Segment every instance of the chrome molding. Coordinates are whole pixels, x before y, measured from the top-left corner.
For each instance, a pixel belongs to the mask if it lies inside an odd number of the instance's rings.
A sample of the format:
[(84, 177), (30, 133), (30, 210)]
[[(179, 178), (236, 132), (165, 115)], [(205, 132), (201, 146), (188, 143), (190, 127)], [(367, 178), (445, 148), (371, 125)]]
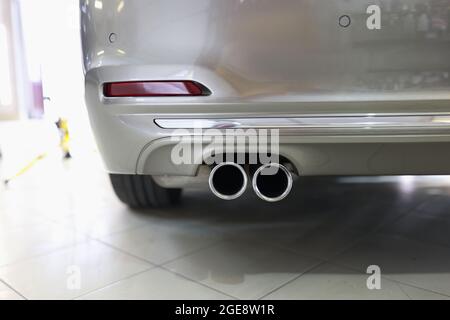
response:
[(248, 129), (254, 128), (256, 129), (269, 128), (292, 129), (373, 129), (381, 128), (388, 129), (404, 128), (417, 129), (450, 128), (450, 115), (421, 115), (369, 116), (365, 115), (363, 116), (337, 116), (291, 117), (268, 117), (213, 119), (189, 119), (171, 118), (155, 119), (155, 123), (161, 128), (166, 129)]

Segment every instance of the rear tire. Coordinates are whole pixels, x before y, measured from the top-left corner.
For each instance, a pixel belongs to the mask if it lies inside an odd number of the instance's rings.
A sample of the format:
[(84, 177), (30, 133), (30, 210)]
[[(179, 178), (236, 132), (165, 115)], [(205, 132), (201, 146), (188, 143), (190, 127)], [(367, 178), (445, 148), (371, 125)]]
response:
[(110, 179), (114, 190), (118, 198), (124, 203), (133, 208), (158, 208), (170, 206), (179, 203), (181, 196), (181, 189), (169, 189), (161, 187), (155, 182), (151, 176), (141, 175), (132, 175), (110, 174)]

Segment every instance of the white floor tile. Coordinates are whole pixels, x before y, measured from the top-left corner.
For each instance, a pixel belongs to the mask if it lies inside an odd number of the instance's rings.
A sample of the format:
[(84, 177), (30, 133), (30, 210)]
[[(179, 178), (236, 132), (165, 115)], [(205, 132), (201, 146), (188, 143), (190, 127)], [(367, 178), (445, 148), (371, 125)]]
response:
[(264, 244), (226, 241), (170, 263), (164, 266), (170, 270), (202, 283), (240, 299), (257, 299), (299, 275), (320, 262), (319, 260), (303, 256)]
[(329, 225), (325, 226), (318, 225), (310, 226), (299, 224), (295, 224), (277, 223), (275, 220), (272, 225), (259, 226), (258, 228), (250, 227), (246, 230), (241, 229), (235, 232), (231, 232), (228, 236), (229, 239), (241, 239), (241, 241), (251, 240), (266, 243), (297, 252), (301, 254), (320, 259), (326, 260), (341, 252), (354, 244), (366, 234), (362, 231), (341, 229), (337, 225), (333, 227)]
[(198, 300), (231, 299), (228, 296), (177, 275), (165, 270), (159, 268), (155, 268), (96, 291), (85, 296), (81, 297), (81, 299), (91, 300), (95, 299), (112, 300), (126, 299), (131, 300)]
[(26, 202), (22, 201), (24, 198), (18, 199), (12, 199), (7, 192), (2, 192), (0, 189), (0, 233), (14, 228), (29, 226), (38, 224), (50, 221), (46, 219), (37, 209), (32, 207)]
[(151, 265), (112, 249), (95, 241), (88, 242), (57, 251), (51, 254), (23, 261), (0, 269), (0, 278), (3, 279), (29, 299), (71, 299), (143, 271), (152, 267)]
[(128, 208), (119, 204), (115, 207), (111, 206), (84, 210), (82, 215), (78, 213), (68, 217), (55, 221), (70, 229), (71, 228), (80, 233), (85, 234), (93, 238), (98, 238), (144, 226), (147, 222), (145, 215), (131, 212)]
[(0, 267), (9, 264), (38, 255), (49, 253), (57, 249), (75, 244), (86, 240), (86, 237), (60, 225), (51, 222), (15, 228), (7, 230), (1, 227), (0, 238)]
[(13, 290), (11, 289), (0, 281), (0, 301), (5, 300), (23, 300), (23, 298)]
[(420, 289), (409, 286), (385, 279), (381, 279), (381, 290), (369, 290), (367, 286), (367, 280), (369, 275), (363, 273), (359, 273), (349, 269), (329, 264), (325, 264), (307, 273), (290, 283), (267, 296), (263, 299), (270, 300), (276, 300), (280, 299), (287, 300), (301, 300), (305, 299), (324, 300), (372, 300), (379, 299), (383, 300), (434, 299), (450, 299), (449, 297), (444, 296)]
[(394, 224), (387, 225), (380, 230), (380, 233), (393, 236), (400, 235), (407, 238), (413, 239), (417, 241), (434, 244), (447, 246), (450, 247), (450, 219), (441, 218), (437, 218), (433, 216), (427, 216), (414, 213), (399, 220)]
[(186, 225), (182, 225), (177, 227), (169, 227), (159, 224), (147, 224), (146, 226), (120, 233), (107, 237), (101, 238), (101, 240), (116, 247), (152, 262), (156, 264), (161, 264), (177, 258), (213, 244), (221, 239), (215, 235), (205, 231), (200, 228)]
[[(435, 186), (435, 191), (437, 191), (441, 194), (435, 195), (430, 195), (423, 204), (418, 207), (415, 213), (422, 216), (427, 217), (432, 217), (450, 220), (450, 186), (447, 185), (439, 188)], [(450, 178), (449, 180), (447, 176), (447, 181), (450, 182)]]
[(351, 267), (365, 272), (369, 266), (374, 265), (379, 266), (384, 277), (417, 287), (427, 289), (434, 292), (450, 295), (450, 260), (449, 247), (427, 244), (397, 236), (378, 235), (369, 238), (343, 254), (339, 255), (333, 262)]

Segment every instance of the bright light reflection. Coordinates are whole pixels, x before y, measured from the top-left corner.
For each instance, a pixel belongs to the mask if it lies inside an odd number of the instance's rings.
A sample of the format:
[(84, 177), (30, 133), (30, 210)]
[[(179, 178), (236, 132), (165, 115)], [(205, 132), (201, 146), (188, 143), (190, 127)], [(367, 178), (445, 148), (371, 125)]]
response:
[(12, 104), (12, 93), (10, 73), (10, 63), (8, 51), (9, 50), (7, 40), (7, 34), (6, 29), (4, 25), (0, 25), (0, 105), (8, 106)]
[(122, 1), (124, 0), (120, 1), (117, 8), (117, 12), (118, 12), (120, 13), (124, 7), (124, 1)]
[(96, 9), (102, 10), (103, 8), (103, 2), (100, 0), (95, 0), (95, 1), (94, 5)]

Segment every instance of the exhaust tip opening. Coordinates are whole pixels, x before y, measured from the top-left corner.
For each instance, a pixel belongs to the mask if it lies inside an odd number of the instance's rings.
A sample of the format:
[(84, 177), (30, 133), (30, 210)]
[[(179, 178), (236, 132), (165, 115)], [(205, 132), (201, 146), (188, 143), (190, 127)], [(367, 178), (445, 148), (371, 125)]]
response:
[(233, 200), (238, 198), (245, 192), (247, 185), (247, 175), (244, 170), (241, 166), (235, 163), (223, 163), (213, 168), (210, 175), (209, 181), (209, 185), (212, 192), (218, 197), (224, 200)]
[[(292, 188), (293, 180), (291, 172), (284, 166), (280, 164), (271, 163), (261, 166), (255, 173), (253, 179), (253, 187), (257, 195), (263, 200), (270, 202), (277, 202), (282, 200), (288, 196)], [(274, 168), (277, 169), (275, 174), (273, 174)]]

